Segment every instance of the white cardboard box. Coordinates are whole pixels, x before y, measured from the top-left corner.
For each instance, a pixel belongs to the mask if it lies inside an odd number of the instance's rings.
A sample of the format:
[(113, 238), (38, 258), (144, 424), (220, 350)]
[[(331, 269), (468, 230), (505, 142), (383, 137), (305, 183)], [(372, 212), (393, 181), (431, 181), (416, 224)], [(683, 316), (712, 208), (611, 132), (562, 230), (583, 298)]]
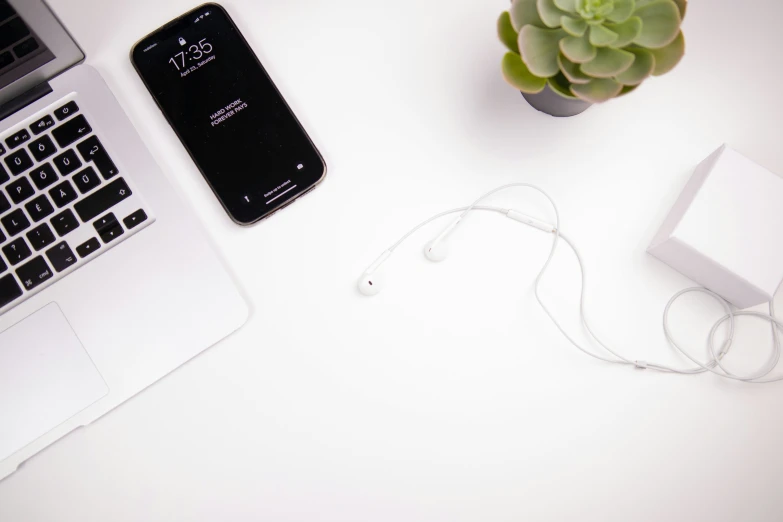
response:
[(649, 253), (701, 285), (720, 295), (740, 309), (771, 301), (783, 278), (783, 179), (730, 148), (724, 145), (698, 166), (649, 247)]

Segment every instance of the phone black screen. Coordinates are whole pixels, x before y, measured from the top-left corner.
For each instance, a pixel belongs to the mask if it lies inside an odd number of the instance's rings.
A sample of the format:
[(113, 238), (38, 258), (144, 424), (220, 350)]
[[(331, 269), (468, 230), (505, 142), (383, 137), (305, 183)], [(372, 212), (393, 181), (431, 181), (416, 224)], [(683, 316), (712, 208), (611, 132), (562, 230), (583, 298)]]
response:
[(237, 28), (223, 8), (215, 4), (205, 4), (161, 28), (139, 42), (132, 51), (133, 63), (153, 97), (228, 213), (240, 224), (253, 223), (289, 203), (314, 186), (324, 177), (326, 168), (320, 155)]

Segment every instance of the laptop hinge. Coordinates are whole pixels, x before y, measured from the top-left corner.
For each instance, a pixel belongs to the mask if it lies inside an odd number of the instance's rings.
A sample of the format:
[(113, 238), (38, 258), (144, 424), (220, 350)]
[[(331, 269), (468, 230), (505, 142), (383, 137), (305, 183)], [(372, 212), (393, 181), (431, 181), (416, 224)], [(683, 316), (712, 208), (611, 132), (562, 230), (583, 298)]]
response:
[(45, 96), (53, 92), (53, 90), (47, 81), (40, 84), (0, 106), (0, 121), (24, 108)]

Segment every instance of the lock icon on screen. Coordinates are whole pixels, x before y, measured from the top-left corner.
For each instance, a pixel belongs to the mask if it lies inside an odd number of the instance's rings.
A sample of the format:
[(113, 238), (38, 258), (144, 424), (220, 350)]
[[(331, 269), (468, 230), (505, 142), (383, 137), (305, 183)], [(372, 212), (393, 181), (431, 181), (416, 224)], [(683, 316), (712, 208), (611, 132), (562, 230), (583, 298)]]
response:
[(180, 45), (182, 46), (186, 45), (186, 41), (183, 37), (179, 37), (179, 39), (178, 40)]

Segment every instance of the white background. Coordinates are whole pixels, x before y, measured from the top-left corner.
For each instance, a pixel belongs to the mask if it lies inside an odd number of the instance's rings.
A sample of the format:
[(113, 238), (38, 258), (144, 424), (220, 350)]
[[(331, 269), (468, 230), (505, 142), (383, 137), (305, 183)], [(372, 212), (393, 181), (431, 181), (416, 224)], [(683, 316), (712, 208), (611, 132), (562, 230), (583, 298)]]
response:
[[(467, 203), (484, 191), (507, 182), (533, 182), (547, 189), (560, 205), (564, 229), (580, 246), (588, 267), (589, 313), (599, 332), (628, 357), (684, 365), (662, 338), (661, 312), (670, 295), (692, 283), (644, 253), (646, 246), (696, 164), (724, 142), (783, 175), (783, 102), (780, 66), (782, 3), (775, 1), (692, 1), (684, 26), (689, 52), (679, 68), (666, 77), (651, 80), (634, 94), (563, 121), (534, 112), (502, 79), (498, 66), (504, 50), (495, 38), (495, 21), (507, 1), (228, 0), (224, 3), (323, 153), (330, 168), (325, 184), (286, 210), (252, 228), (237, 228), (226, 216), (133, 71), (127, 55), (135, 40), (196, 5), (188, 0), (50, 0), (54, 8), (107, 81), (164, 171), (192, 204), (253, 307), (252, 318), (242, 330), (99, 421), (52, 446), (0, 484), (0, 521), (75, 521), (538, 521), (781, 520), (783, 385), (762, 386), (732, 383), (711, 376), (685, 377), (644, 372), (593, 361), (566, 344), (533, 301), (531, 283), (548, 249), (548, 236), (492, 215), (471, 217), (454, 239), (451, 259), (439, 266), (428, 263), (420, 247), (441, 229), (437, 224), (405, 245), (385, 267), (389, 287), (373, 300), (358, 296), (354, 282), (364, 268), (407, 229), (435, 212)], [(544, 287), (547, 301), (577, 336), (576, 263), (562, 248)], [(675, 308), (674, 334), (703, 357), (707, 330), (721, 312), (716, 304), (694, 295)], [(750, 319), (741, 321), (736, 351), (727, 361), (738, 370), (761, 364), (769, 352), (769, 327)], [(552, 216), (541, 198), (519, 191), (496, 200), (545, 218)]]

